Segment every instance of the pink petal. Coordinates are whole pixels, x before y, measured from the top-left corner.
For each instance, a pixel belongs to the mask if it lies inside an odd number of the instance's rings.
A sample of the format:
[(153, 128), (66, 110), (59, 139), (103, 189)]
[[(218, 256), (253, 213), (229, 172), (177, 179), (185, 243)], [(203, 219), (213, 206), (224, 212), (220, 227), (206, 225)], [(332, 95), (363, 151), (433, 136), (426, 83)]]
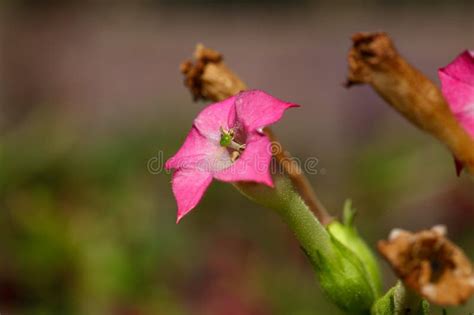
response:
[(208, 172), (192, 169), (179, 169), (173, 174), (172, 185), (173, 192), (178, 206), (177, 223), (198, 204), (212, 180), (212, 175)]
[(210, 141), (202, 135), (199, 132), (195, 127), (193, 127), (187, 137), (183, 145), (176, 154), (167, 161), (165, 165), (165, 169), (197, 168), (211, 172), (216, 171), (229, 166), (231, 163), (230, 155), (226, 149)]
[(260, 90), (251, 90), (239, 93), (235, 102), (236, 109), (237, 123), (241, 123), (248, 132), (260, 129), (276, 122), (281, 119), (286, 109), (293, 107), (298, 107), (299, 105), (282, 101)]
[(270, 140), (266, 136), (254, 133), (247, 142), (246, 147), (240, 157), (236, 160), (232, 166), (214, 174), (214, 178), (227, 182), (246, 181), (250, 181), (264, 184), (273, 187), (273, 181), (270, 172), (270, 164), (272, 155), (271, 152), (271, 145)]
[(471, 107), (471, 112), (469, 113), (462, 114), (456, 115), (460, 124), (464, 127), (471, 136), (472, 137), (474, 137), (474, 103), (471, 104), (473, 104)]
[(469, 85), (450, 76), (445, 73), (440, 71), (439, 74), (442, 86), (442, 91), (444, 96), (448, 102), (452, 112), (456, 114), (460, 114), (466, 112), (466, 106), (469, 110), (469, 106), (474, 103), (474, 86)]
[(469, 85), (474, 86), (474, 51), (470, 52), (471, 51), (465, 51), (456, 58), (455, 60), (445, 67), (440, 69), (440, 71), (453, 78), (457, 80), (465, 83)]
[(463, 127), (467, 130), (470, 135), (474, 137), (474, 59), (470, 53), (466, 52), (461, 55), (451, 64), (446, 67), (439, 70), (439, 75), (442, 85), (442, 91), (453, 113)]
[(236, 96), (234, 96), (225, 100), (208, 106), (202, 111), (198, 115), (194, 122), (194, 125), (203, 136), (214, 141), (218, 143), (220, 139), (221, 131), (220, 133), (220, 128), (229, 129), (229, 118), (233, 124), (232, 117), (235, 114), (233, 109)]

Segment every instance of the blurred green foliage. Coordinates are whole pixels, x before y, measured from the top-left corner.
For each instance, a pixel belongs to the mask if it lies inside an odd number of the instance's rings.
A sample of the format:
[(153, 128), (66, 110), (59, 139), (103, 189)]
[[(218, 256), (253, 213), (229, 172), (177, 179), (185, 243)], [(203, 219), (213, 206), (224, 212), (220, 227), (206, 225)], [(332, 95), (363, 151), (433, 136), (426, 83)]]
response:
[[(315, 308), (324, 309), (315, 291), (316, 285), (309, 267), (302, 263), (299, 251), (289, 255), (299, 258), (292, 263), (284, 260), (292, 242), (282, 247), (273, 241), (287, 242), (290, 236), (274, 231), (262, 234), (258, 224), (271, 215), (252, 205), (228, 187), (213, 187), (198, 211), (201, 216), (191, 216), (178, 226), (175, 222), (175, 207), (169, 187), (170, 174), (162, 173), (154, 175), (147, 170), (147, 161), (164, 148), (168, 156), (178, 148), (180, 136), (170, 137), (161, 131), (163, 127), (135, 126), (103, 135), (95, 135), (73, 128), (70, 120), (54, 115), (40, 114), (5, 132), (1, 138), (0, 189), (0, 307), (1, 313), (40, 314), (219, 314), (232, 309), (235, 314), (311, 314)], [(252, 251), (257, 255), (251, 263), (246, 262)], [(251, 223), (248, 219), (252, 211), (259, 211)], [(256, 246), (266, 246), (270, 249), (265, 254)], [(283, 260), (273, 263), (272, 252)], [(238, 230), (247, 224), (248, 235)], [(292, 294), (295, 289), (304, 288), (299, 294)], [(231, 218), (223, 210), (235, 212)], [(206, 207), (216, 209), (205, 214)]]
[[(44, 114), (34, 115), (1, 135), (0, 179), (0, 312), (8, 314), (217, 314), (255, 315), (276, 314), (338, 314), (338, 310), (322, 296), (310, 266), (291, 234), (272, 212), (254, 205), (234, 191), (230, 185), (214, 184), (198, 208), (179, 225), (175, 224), (175, 206), (169, 183), (170, 174), (150, 174), (146, 162), (163, 150), (165, 159), (176, 151), (187, 128), (171, 124), (134, 124), (104, 133), (74, 125), (71, 119), (60, 115)], [(388, 215), (379, 210), (403, 192), (411, 180), (430, 190), (429, 181), (436, 187), (443, 175), (419, 177), (415, 171), (424, 165), (422, 155), (432, 153), (430, 147), (413, 156), (418, 147), (402, 146), (395, 150), (396, 142), (372, 140), (370, 146), (355, 152), (351, 160), (353, 172), (346, 175), (354, 181), (351, 190), (361, 209), (358, 228), (372, 246), (378, 238), (385, 237), (388, 223), (374, 224)], [(463, 239), (468, 245), (473, 235), (469, 233)], [(334, 190), (335, 198), (343, 198)]]
[[(348, 47), (348, 36), (356, 30), (376, 28), (411, 33), (400, 46), (415, 63), (431, 60), (433, 49), (418, 49), (434, 31), (438, 37), (458, 34), (445, 44), (444, 59), (466, 45), (461, 35), (473, 28), (468, 15), (472, 1), (377, 1), (310, 1), (145, 0), (121, 1), (5, 0), (0, 3), (2, 14), (1, 33), (7, 35), (1, 59), (5, 71), (0, 88), (2, 98), (0, 124), (0, 314), (95, 314), (285, 315), (340, 314), (321, 294), (312, 269), (294, 238), (275, 214), (246, 200), (229, 185), (213, 183), (197, 209), (176, 226), (176, 208), (170, 189), (170, 173), (150, 174), (146, 163), (162, 151), (165, 159), (176, 152), (190, 126), (191, 112), (196, 113), (198, 104), (185, 113), (171, 102), (188, 93), (182, 88), (176, 66), (198, 40), (225, 52), (227, 60), (245, 79), (296, 98), (302, 90), (310, 91), (299, 118), (313, 117), (297, 126), (278, 125), (288, 150), (320, 159), (326, 173), (309, 176), (324, 204), (335, 216), (346, 198), (352, 198), (358, 211), (357, 230), (372, 248), (395, 227), (417, 229), (440, 223), (448, 224), (449, 234), (474, 259), (474, 200), (472, 180), (455, 178), (450, 154), (436, 142), (386, 112), (370, 113), (381, 104), (366, 97), (374, 92), (351, 91), (348, 99), (341, 90), (325, 91), (330, 84), (338, 85), (345, 74), (345, 64), (337, 53)], [(95, 105), (110, 109), (122, 87), (128, 87), (124, 103), (140, 95), (140, 101), (154, 94), (161, 96), (155, 113), (135, 99), (119, 116), (137, 110), (137, 116), (123, 117), (121, 123), (104, 122), (108, 127), (98, 126), (100, 118), (94, 116)], [(43, 103), (60, 96), (71, 102), (87, 121), (61, 112), (62, 103), (40, 108)], [(384, 263), (385, 290), (396, 283), (392, 273)], [(472, 303), (447, 313), (464, 315), (474, 311)], [(284, 77), (267, 70), (291, 64), (296, 67), (282, 68)], [(424, 32), (413, 31), (413, 21), (424, 24)], [(202, 25), (189, 17), (205, 13)], [(249, 22), (265, 20), (281, 9), (266, 25)], [(173, 84), (155, 83), (154, 79), (172, 80)], [(149, 84), (153, 81), (145, 97), (141, 86)], [(169, 14), (164, 5), (179, 9)], [(341, 111), (333, 112), (327, 109), (340, 105)], [(463, 12), (467, 18), (458, 17), (451, 12)], [(115, 18), (103, 13), (117, 10)], [(290, 15), (283, 24), (280, 13)], [(155, 60), (161, 69), (150, 67)], [(389, 15), (396, 6), (398, 15)], [(331, 73), (336, 74), (337, 82), (331, 80)], [(243, 23), (242, 33), (235, 29)], [(369, 121), (361, 117), (377, 117)]]

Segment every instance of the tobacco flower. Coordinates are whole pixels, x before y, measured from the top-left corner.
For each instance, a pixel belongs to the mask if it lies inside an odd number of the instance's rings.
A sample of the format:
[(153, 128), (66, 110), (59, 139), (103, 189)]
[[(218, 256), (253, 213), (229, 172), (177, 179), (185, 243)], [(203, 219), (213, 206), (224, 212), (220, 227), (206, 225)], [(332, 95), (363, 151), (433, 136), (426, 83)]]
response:
[(262, 132), (263, 128), (280, 120), (287, 109), (298, 105), (282, 101), (262, 91), (256, 90), (242, 92), (223, 101), (208, 106), (195, 118), (193, 126), (183, 145), (175, 155), (166, 162), (165, 169), (175, 169), (172, 180), (172, 186), (178, 207), (177, 222), (196, 206), (213, 179), (228, 182), (248, 181), (262, 184), (272, 187), (273, 183), (269, 168), (271, 160), (271, 144), (269, 138)]

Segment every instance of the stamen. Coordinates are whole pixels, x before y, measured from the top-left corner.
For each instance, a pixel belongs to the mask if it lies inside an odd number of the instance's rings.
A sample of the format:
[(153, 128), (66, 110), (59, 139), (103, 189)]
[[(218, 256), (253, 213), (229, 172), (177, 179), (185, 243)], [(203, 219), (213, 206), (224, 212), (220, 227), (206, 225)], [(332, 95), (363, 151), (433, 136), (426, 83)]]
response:
[(220, 127), (221, 136), (220, 141), (220, 146), (228, 148), (231, 155), (231, 159), (233, 163), (234, 162), (239, 158), (241, 152), (245, 149), (246, 145), (245, 144), (241, 144), (235, 141), (234, 140), (234, 130), (232, 129), (227, 130), (222, 127)]
[(239, 158), (240, 154), (238, 151), (233, 151), (231, 154), (231, 161), (234, 162)]
[(241, 151), (245, 149), (245, 144), (240, 144), (236, 142), (233, 140), (231, 140), (231, 143), (227, 146), (230, 147), (232, 149), (233, 149), (237, 151)]

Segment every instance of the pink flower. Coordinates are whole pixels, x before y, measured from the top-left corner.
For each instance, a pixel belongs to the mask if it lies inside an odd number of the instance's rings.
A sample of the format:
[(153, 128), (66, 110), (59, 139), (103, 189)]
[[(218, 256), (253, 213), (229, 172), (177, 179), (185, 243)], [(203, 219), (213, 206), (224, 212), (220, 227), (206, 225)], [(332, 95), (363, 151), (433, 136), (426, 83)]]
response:
[[(442, 84), (442, 92), (448, 103), (453, 114), (462, 127), (474, 138), (474, 51), (465, 51), (446, 67), (440, 69), (438, 73)], [(455, 162), (457, 174), (460, 175), (464, 167), (462, 163), (455, 157)]]
[(172, 180), (172, 187), (178, 206), (177, 222), (196, 206), (213, 179), (226, 182), (249, 181), (259, 183), (273, 187), (273, 183), (269, 168), (271, 160), (271, 144), (269, 138), (262, 132), (263, 128), (280, 120), (286, 109), (297, 106), (296, 104), (284, 102), (258, 90), (251, 90), (242, 92), (223, 101), (208, 106), (196, 117), (192, 128), (183, 145), (176, 154), (166, 162), (165, 169), (175, 169)]
[(442, 85), (442, 91), (444, 96), (449, 104), (451, 110), (459, 122), (472, 137), (474, 137), (474, 51), (466, 51), (460, 55), (451, 63), (447, 66), (439, 70), (439, 75)]

